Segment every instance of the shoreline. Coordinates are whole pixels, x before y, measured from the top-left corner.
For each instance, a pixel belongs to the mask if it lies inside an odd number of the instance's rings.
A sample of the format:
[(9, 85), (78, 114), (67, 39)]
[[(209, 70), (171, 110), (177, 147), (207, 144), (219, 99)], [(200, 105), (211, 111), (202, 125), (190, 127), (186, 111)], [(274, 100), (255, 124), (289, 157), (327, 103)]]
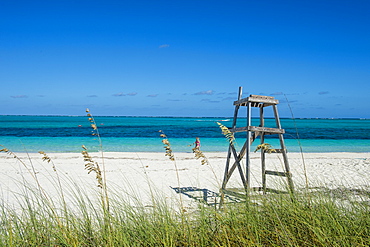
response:
[[(325, 151), (321, 152), (313, 151), (312, 152), (306, 151), (301, 152), (295, 151), (288, 151), (287, 153), (288, 155), (305, 154), (310, 154), (308, 155), (315, 154), (328, 154), (330, 157), (330, 154), (369, 154), (370, 157), (370, 152), (362, 151), (354, 152), (356, 151), (331, 151), (333, 152)], [(144, 154), (148, 153), (157, 154), (165, 154), (165, 151), (163, 147), (163, 150), (159, 151), (103, 151), (104, 154)], [(50, 154), (81, 154), (81, 152), (85, 150), (81, 149), (81, 151), (53, 151), (47, 152), (49, 151), (44, 151), (45, 153)], [(200, 150), (205, 154), (225, 154), (225, 158), (227, 154), (227, 152), (225, 151), (208, 151)], [(19, 155), (30, 154), (37, 154), (40, 152), (38, 151), (26, 151), (28, 152), (20, 151), (14, 151), (15, 154), (21, 154)], [(172, 153), (177, 154), (186, 154), (193, 153), (190, 151), (175, 151)], [(102, 153), (99, 151), (93, 150), (95, 151), (89, 151), (89, 153)], [(254, 151), (250, 152), (254, 154)], [(13, 151), (9, 149), (9, 151)], [(44, 150), (39, 150), (42, 151)], [(237, 152), (239, 151), (238, 149)]]

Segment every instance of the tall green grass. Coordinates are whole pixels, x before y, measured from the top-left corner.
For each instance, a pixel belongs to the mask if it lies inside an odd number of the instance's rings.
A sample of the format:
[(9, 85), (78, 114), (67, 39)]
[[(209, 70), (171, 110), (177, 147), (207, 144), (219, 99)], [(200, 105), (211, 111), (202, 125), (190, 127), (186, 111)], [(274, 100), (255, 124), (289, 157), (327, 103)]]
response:
[(74, 188), (74, 207), (61, 207), (56, 203), (52, 203), (34, 187), (27, 185), (24, 190), (19, 201), (19, 208), (13, 208), (3, 203), (0, 206), (1, 211), (0, 240), (1, 246), (368, 246), (370, 242), (370, 218), (369, 205), (358, 201), (348, 201), (344, 203), (325, 194), (317, 194), (309, 200), (304, 196), (297, 200), (292, 200), (282, 195), (260, 196), (258, 203), (247, 201), (242, 203), (225, 205), (222, 211), (200, 204), (197, 210), (184, 214), (173, 209), (161, 200), (153, 201), (153, 207), (148, 208), (140, 204), (139, 197), (136, 204), (128, 203), (120, 193), (111, 191), (110, 204), (110, 218), (105, 215), (105, 206), (101, 204), (99, 198), (95, 200), (89, 198), (81, 188)]

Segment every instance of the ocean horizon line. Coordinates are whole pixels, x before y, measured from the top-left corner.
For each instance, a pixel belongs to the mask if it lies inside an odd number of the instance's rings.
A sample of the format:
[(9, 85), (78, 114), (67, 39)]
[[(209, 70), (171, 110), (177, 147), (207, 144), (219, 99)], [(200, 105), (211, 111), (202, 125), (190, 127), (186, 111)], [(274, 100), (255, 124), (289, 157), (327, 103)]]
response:
[[(133, 118), (141, 118), (139, 117), (146, 118), (218, 118), (233, 119), (233, 116), (211, 116), (206, 117), (200, 116), (149, 116), (145, 115), (141, 116), (127, 115), (93, 115), (93, 117), (119, 117), (128, 118), (132, 117)], [(336, 120), (336, 119), (341, 120), (370, 120), (370, 118), (364, 117), (293, 117), (280, 117), (280, 119), (303, 119), (307, 120), (311, 119)], [(74, 115), (52, 114), (0, 114), (0, 118), (2, 116), (18, 116), (23, 117), (21, 116), (38, 117), (86, 117), (86, 115)], [(267, 117), (266, 115), (265, 119), (274, 119), (274, 117)], [(246, 117), (238, 117), (238, 119), (246, 119)], [(259, 117), (252, 117), (252, 119), (259, 119)]]

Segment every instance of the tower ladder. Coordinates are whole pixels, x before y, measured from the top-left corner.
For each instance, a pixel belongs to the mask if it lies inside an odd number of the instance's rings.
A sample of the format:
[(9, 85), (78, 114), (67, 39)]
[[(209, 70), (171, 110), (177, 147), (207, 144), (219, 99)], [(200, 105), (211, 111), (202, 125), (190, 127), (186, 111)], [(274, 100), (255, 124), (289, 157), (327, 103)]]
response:
[[(293, 194), (294, 187), (285, 145), (283, 135), (285, 131), (281, 126), (277, 106), (280, 102), (272, 96), (251, 95), (246, 98), (242, 98), (242, 86), (239, 90), (238, 100), (234, 102), (235, 109), (232, 127), (228, 129), (232, 134), (239, 132), (246, 132), (247, 136), (245, 143), (238, 154), (237, 152), (234, 143), (230, 141), (227, 157), (225, 171), (221, 191), (221, 195), (228, 194), (240, 197), (244, 194), (244, 196), (248, 196), (251, 190), (257, 191), (261, 191), (265, 194), (268, 192), (282, 192), (274, 189), (268, 188), (267, 189), (266, 182), (267, 175), (286, 177), (289, 192)], [(262, 187), (250, 188), (251, 164), (250, 158), (251, 149), (251, 145), (259, 135), (260, 139), (261, 156), (262, 178)], [(284, 166), (283, 167), (284, 171), (274, 171), (266, 169), (266, 154), (271, 153), (272, 152), (282, 154)], [(240, 193), (240, 190), (230, 190), (226, 188), (228, 182), (235, 169), (238, 169), (243, 186), (244, 193)], [(264, 111), (266, 107), (272, 107), (276, 124), (276, 128), (271, 128), (265, 127)], [(236, 127), (239, 109), (244, 106), (247, 107), (247, 127)], [(278, 135), (280, 145), (280, 149), (270, 149), (265, 143), (265, 135)], [(252, 126), (252, 108), (259, 108), (259, 126)], [(246, 161), (245, 171), (244, 172), (241, 162), (245, 155)], [(234, 163), (231, 165), (232, 155), (234, 159)], [(223, 196), (220, 203), (223, 203)]]

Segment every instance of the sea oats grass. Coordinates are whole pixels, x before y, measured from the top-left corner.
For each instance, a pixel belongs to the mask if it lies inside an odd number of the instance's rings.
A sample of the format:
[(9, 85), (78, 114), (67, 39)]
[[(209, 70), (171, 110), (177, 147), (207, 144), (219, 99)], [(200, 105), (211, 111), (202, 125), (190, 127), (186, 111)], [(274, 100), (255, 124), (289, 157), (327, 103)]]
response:
[(198, 148), (193, 148), (192, 150), (194, 154), (196, 159), (200, 159), (201, 161), (201, 165), (209, 165), (209, 162), (207, 158), (203, 152)]
[[(99, 141), (100, 153), (101, 156), (102, 170), (99, 165), (98, 162), (94, 161), (88, 152), (87, 148), (82, 144), (83, 151), (81, 152), (83, 156), (85, 164), (85, 168), (88, 172), (89, 175), (91, 172), (95, 173), (95, 177), (98, 184), (98, 188), (100, 188), (100, 198), (102, 213), (103, 211), (102, 221), (100, 225), (103, 230), (110, 233), (112, 226), (112, 219), (110, 211), (110, 203), (107, 184), (105, 160), (102, 140), (95, 119), (88, 108), (86, 110), (87, 116), (91, 126), (92, 130), (92, 135), (97, 137), (98, 143)], [(113, 240), (111, 234), (107, 234), (107, 239), (104, 240), (109, 247)]]
[(164, 145), (165, 152), (165, 156), (168, 156), (171, 161), (175, 161), (175, 157), (172, 150), (171, 145), (165, 133), (161, 130), (159, 130), (160, 134), (160, 137), (162, 137), (162, 142)]
[(261, 144), (257, 145), (257, 146), (254, 152), (256, 152), (260, 150), (270, 154), (272, 153), (276, 153), (276, 149), (273, 149), (271, 145), (267, 143), (265, 143)]
[(235, 141), (235, 139), (234, 135), (229, 129), (229, 128), (218, 122), (216, 122), (219, 126), (220, 130), (221, 128), (222, 133), (229, 142), (230, 144), (234, 145)]
[[(170, 142), (167, 137), (163, 130), (159, 130), (160, 136), (162, 138), (162, 142), (164, 145), (165, 152), (165, 156), (168, 156), (171, 161), (173, 161), (176, 173), (177, 183), (179, 189), (181, 186), (179, 171), (175, 157), (172, 150)], [(180, 192), (179, 198), (180, 206), (180, 210), (181, 220), (185, 230), (184, 220), (185, 222), (185, 215), (184, 213), (186, 212), (183, 201), (182, 195)]]
[[(87, 116), (91, 126), (92, 130), (92, 135), (97, 137), (97, 139), (99, 143), (101, 158), (102, 165), (102, 169), (101, 170), (98, 164), (98, 163), (93, 161), (90, 155), (88, 154), (87, 149), (84, 144), (82, 147), (84, 150), (82, 152), (85, 162), (85, 167), (88, 171), (89, 173), (93, 171), (95, 172), (97, 181), (98, 181), (98, 186), (102, 188), (106, 193), (106, 176), (105, 161), (104, 157), (103, 146), (100, 134), (95, 119), (88, 108), (86, 110)], [(108, 196), (107, 194), (104, 196)]]

